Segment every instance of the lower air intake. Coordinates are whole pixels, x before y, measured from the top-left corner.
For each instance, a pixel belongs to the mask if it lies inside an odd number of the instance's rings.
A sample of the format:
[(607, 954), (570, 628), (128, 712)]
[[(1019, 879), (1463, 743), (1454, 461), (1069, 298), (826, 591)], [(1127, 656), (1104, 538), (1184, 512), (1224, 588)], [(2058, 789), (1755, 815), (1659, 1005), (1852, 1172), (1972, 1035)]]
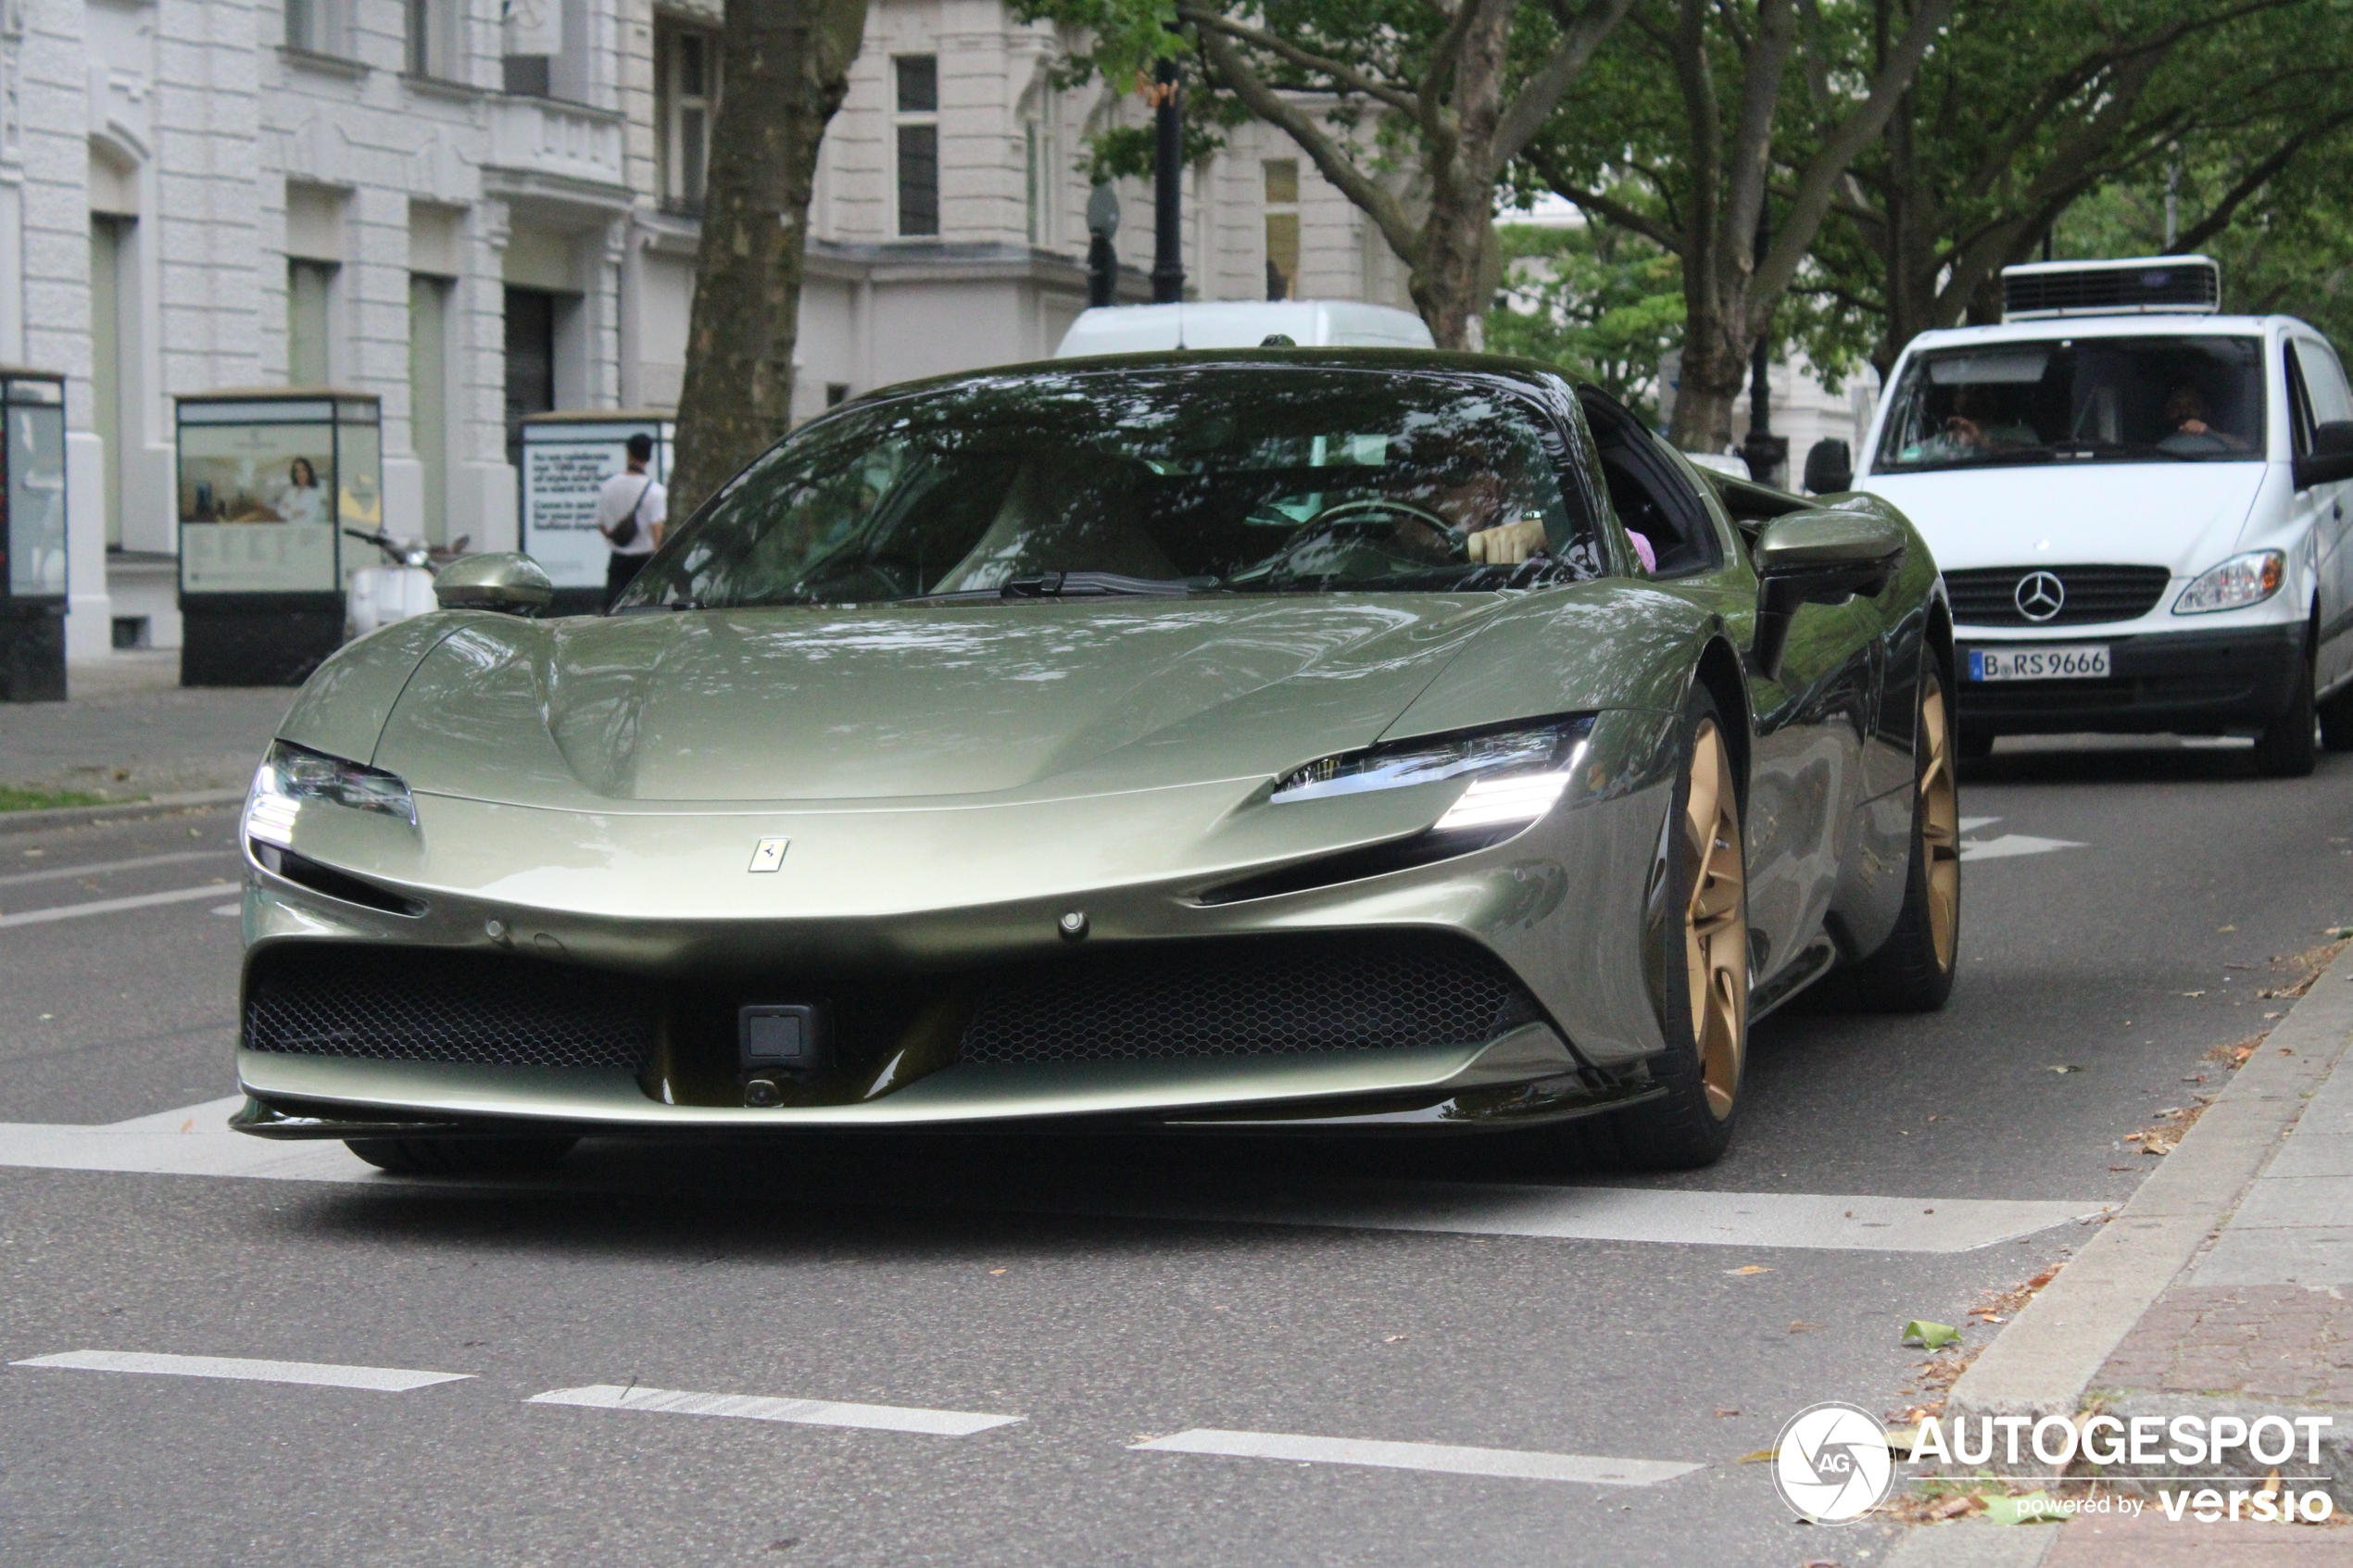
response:
[(1098, 1060), (1154, 1060), (1331, 1052), (1483, 1043), (1541, 1016), (1523, 986), (1495, 957), (1457, 937), (1413, 935), (1189, 944), (1036, 968), (1007, 978), (988, 990), (962, 1037), (963, 1060), (989, 1064)]
[(529, 960), (407, 950), (383, 954), (342, 943), (290, 944), (258, 956), (246, 983), (243, 1043), (252, 1051), (396, 1061), (635, 1071), (654, 1037), (651, 1016), (626, 985), (578, 971)]

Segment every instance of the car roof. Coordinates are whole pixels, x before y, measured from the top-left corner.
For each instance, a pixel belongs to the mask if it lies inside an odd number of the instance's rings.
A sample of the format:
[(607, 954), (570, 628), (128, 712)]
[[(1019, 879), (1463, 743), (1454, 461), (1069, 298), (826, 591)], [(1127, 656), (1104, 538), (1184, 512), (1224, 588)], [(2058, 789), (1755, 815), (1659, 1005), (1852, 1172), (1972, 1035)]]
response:
[(1940, 348), (1988, 344), (2109, 337), (2265, 336), (2276, 331), (2296, 331), (2318, 337), (2318, 331), (2296, 317), (2224, 315), (2185, 312), (2153, 311), (2148, 313), (2043, 318), (1996, 324), (1932, 330), (1918, 333), (1906, 347), (1905, 356)]
[(941, 375), (877, 388), (830, 410), (822, 418), (887, 400), (1002, 378), (1217, 368), (1350, 369), (1399, 373), (1471, 374), (1516, 381), (1534, 388), (1549, 384), (1585, 389), (1555, 365), (1538, 360), (1490, 354), (1432, 349), (1347, 347), (1180, 350), (1038, 360)]

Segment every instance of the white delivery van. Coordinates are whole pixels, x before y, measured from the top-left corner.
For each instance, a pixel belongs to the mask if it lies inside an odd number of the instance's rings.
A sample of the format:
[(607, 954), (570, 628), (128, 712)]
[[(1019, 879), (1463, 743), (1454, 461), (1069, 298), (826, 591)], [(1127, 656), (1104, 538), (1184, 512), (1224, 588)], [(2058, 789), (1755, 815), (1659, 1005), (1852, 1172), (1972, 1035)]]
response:
[(1281, 301), (1229, 301), (1089, 307), (1076, 318), (1055, 352), (1056, 358), (1200, 349), (1257, 347), (1270, 337), (1289, 338), (1295, 346), (1365, 346), (1430, 349), (1435, 346), (1432, 335), (1418, 314), (1392, 307), (1351, 301), (1289, 300)]
[(2205, 257), (2164, 257), (2007, 268), (2003, 324), (1925, 332), (1906, 346), (1889, 378), (1853, 485), (1888, 498), (1920, 528), (1943, 569), (1955, 616), (1963, 752), (1982, 756), (2001, 734), (2104, 732), (2254, 735), (2262, 771), (2293, 776), (2312, 769), (2316, 708), (2322, 745), (2353, 750), (2353, 563), (2347, 547), (2353, 483), (2353, 393), (2336, 351), (2313, 327), (2291, 318), (2220, 315), (2220, 268)]

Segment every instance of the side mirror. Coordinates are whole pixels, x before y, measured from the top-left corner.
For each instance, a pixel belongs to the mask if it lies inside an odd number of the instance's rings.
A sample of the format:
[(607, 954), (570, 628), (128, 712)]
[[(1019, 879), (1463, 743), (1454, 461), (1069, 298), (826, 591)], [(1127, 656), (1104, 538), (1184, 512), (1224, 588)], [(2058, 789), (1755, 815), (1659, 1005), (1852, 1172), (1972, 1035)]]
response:
[(1853, 483), (1853, 463), (1848, 442), (1834, 438), (1825, 438), (1814, 444), (1806, 454), (1803, 480), (1806, 491), (1818, 495), (1849, 491)]
[(547, 572), (526, 554), (505, 552), (467, 556), (444, 568), (434, 583), (436, 600), (443, 608), (479, 608), (531, 616), (552, 602), (554, 587)]
[(2321, 423), (2315, 428), (2312, 451), (2295, 458), (2293, 466), (2293, 485), (2298, 492), (2317, 484), (2353, 479), (2353, 421), (2339, 420)]
[(1874, 512), (1818, 509), (1787, 514), (1768, 521), (1756, 539), (1752, 555), (1759, 583), (1759, 598), (1750, 662), (1756, 673), (1777, 680), (1790, 628), (1799, 608), (1806, 603), (1841, 604), (1856, 594), (1877, 596), (1902, 569), (1907, 546), (1906, 533), (1900, 524)]

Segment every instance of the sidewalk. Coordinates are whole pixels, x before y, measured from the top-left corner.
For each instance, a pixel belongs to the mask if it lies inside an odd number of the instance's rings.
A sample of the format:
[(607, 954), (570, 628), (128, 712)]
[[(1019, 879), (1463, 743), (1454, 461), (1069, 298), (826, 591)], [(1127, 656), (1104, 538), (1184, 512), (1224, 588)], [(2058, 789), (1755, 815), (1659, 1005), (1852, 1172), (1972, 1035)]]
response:
[(2147, 1501), (2138, 1518), (2082, 1514), (2061, 1525), (1993, 1526), (1978, 1521), (1914, 1529), (1892, 1556), (1894, 1568), (1968, 1564), (1998, 1568), (2261, 1568), (2353, 1563), (2353, 949), (2347, 950), (2309, 988), (2129, 1204), (1955, 1386), (1948, 1408), (1954, 1414), (2075, 1414), (2095, 1408), (2119, 1417), (2195, 1415), (2332, 1417), (2317, 1462), (2271, 1467), (2234, 1453), (2229, 1462), (2197, 1467), (2218, 1489), (2259, 1487), (2274, 1468), (2314, 1479), (2281, 1484), (2329, 1492), (2336, 1517), (2321, 1526), (2169, 1521), (2156, 1494), (2179, 1466), (2095, 1468), (2079, 1461), (2070, 1473)]
[(106, 666), (70, 668), (66, 703), (0, 704), (0, 786), (69, 791), (121, 800), (244, 787), (295, 696), (293, 688), (181, 688), (177, 684), (177, 653), (123, 655)]

